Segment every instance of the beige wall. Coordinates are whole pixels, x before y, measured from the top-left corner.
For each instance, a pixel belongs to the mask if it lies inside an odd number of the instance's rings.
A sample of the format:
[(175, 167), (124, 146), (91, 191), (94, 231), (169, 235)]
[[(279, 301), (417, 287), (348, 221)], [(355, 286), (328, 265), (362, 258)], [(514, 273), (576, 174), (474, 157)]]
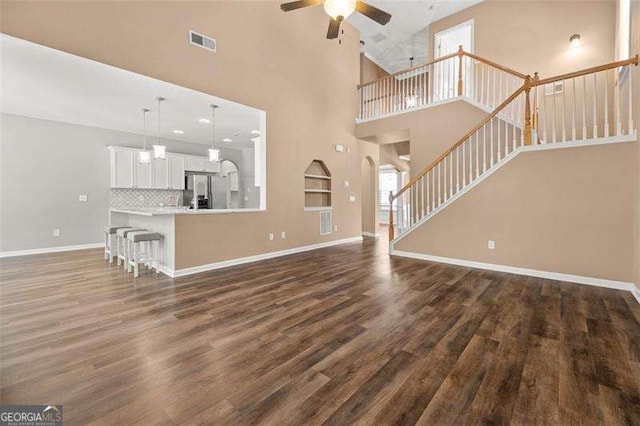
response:
[(361, 196), (360, 194), (362, 208), (361, 217), (361, 228), (363, 232), (375, 234), (379, 233), (379, 203), (378, 199), (379, 177), (380, 153), (380, 147), (372, 143), (360, 140), (359, 144), (361, 160)]
[[(523, 153), (432, 219), (394, 245), (397, 250), (554, 272), (630, 282), (633, 278), (633, 226), (635, 217), (636, 197), (634, 185), (628, 185), (636, 176), (638, 148), (636, 142), (632, 143), (561, 149)], [(496, 250), (488, 250), (486, 242), (491, 239), (496, 241)]]
[[(253, 213), (177, 217), (176, 222), (176, 269), (361, 235), (360, 196), (360, 158), (357, 142), (353, 135), (357, 106), (356, 88), (359, 80), (359, 35), (351, 26), (345, 24), (341, 45), (325, 39), (327, 17), (320, 6), (288, 14), (281, 12), (276, 2), (176, 2), (35, 1), (31, 2), (2, 2), (1, 18), (2, 32), (71, 53), (265, 110), (267, 115), (267, 212)], [(313, 158), (325, 161), (333, 175), (333, 221), (339, 231), (328, 236), (319, 236), (319, 212), (304, 212), (304, 171)], [(186, 43), (189, 28), (211, 36), (218, 41), (218, 52), (214, 54)], [(332, 147), (337, 143), (350, 147), (350, 152), (337, 153)], [(276, 233), (275, 241), (268, 241), (268, 232)], [(356, 202), (349, 202), (349, 194), (357, 195)], [(286, 240), (280, 239), (280, 231), (287, 231)], [(350, 180), (349, 189), (341, 183)]]
[(389, 75), (387, 72), (370, 59), (362, 52), (360, 55), (360, 84), (365, 84), (369, 82), (374, 81)]
[[(636, 176), (634, 180), (636, 195), (636, 212), (634, 232), (635, 237), (634, 266), (634, 282), (640, 291), (640, 148), (638, 152), (636, 171)], [(640, 53), (640, 0), (631, 0), (631, 48), (630, 53), (633, 55)], [(634, 114), (634, 119), (636, 127), (640, 126), (640, 67), (633, 67), (633, 98), (634, 102), (633, 106)]]
[[(510, 67), (525, 74), (532, 74), (538, 71), (543, 78), (613, 61), (614, 55), (615, 21), (615, 0), (595, 1), (553, 1), (487, 0), (476, 5), (431, 24), (429, 30), (431, 35), (429, 52), (433, 58), (434, 35), (440, 31), (470, 19), (474, 19), (474, 31), (475, 53), (500, 64)], [(576, 33), (581, 35), (581, 48), (570, 50), (569, 37)]]
[[(356, 130), (356, 135), (360, 138), (369, 138), (376, 139), (377, 135), (406, 133), (409, 137), (411, 160), (410, 168), (412, 176), (416, 175), (448, 148), (455, 143), (486, 116), (486, 112), (462, 100), (456, 100), (441, 105), (358, 124)], [(387, 163), (392, 164), (402, 170), (404, 167), (389, 160), (389, 157), (381, 153), (381, 164)], [(385, 149), (386, 154), (390, 153)], [(380, 148), (384, 149), (385, 145)]]

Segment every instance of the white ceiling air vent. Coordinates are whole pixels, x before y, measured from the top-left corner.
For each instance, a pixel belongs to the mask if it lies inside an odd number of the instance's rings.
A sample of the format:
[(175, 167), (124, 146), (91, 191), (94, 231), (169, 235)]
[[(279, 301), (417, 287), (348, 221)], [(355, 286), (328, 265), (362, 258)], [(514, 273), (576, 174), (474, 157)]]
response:
[(190, 43), (211, 51), (216, 53), (216, 42), (213, 38), (205, 36), (201, 34), (197, 33), (190, 29), (189, 34), (189, 39)]
[(324, 211), (320, 212), (320, 235), (326, 235), (331, 234), (331, 211)]

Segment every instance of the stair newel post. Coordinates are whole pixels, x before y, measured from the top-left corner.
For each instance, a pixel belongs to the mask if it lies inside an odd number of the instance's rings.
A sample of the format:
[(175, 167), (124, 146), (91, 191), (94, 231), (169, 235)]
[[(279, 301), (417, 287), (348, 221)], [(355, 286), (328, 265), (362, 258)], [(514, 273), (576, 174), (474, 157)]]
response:
[(462, 96), (463, 94), (463, 60), (464, 52), (463, 47), (464, 46), (460, 45), (458, 51), (458, 62), (459, 60), (458, 67), (458, 96)]
[(393, 206), (394, 198), (393, 193), (391, 190), (389, 193), (389, 204), (390, 208), (389, 213), (389, 241), (391, 241), (395, 238), (394, 231), (393, 210)]
[(524, 129), (524, 142), (525, 146), (531, 145), (532, 130), (531, 113), (530, 95), (532, 84), (532, 80), (531, 76), (527, 75), (524, 82), (525, 98), (525, 106)]

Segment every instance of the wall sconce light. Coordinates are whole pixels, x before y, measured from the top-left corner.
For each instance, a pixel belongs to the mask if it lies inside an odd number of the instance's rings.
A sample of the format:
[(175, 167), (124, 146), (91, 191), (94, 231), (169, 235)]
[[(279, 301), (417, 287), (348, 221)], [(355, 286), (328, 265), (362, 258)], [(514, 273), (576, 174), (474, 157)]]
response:
[(569, 40), (570, 41), (570, 45), (572, 48), (576, 48), (580, 46), (580, 36), (579, 34), (575, 34), (571, 36)]

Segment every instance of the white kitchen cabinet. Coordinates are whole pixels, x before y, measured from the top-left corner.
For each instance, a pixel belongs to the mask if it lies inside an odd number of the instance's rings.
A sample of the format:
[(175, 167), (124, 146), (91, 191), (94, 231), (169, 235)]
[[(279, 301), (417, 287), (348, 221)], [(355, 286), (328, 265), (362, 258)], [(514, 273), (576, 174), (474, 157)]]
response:
[(133, 184), (134, 188), (147, 189), (152, 188), (153, 183), (152, 174), (152, 164), (150, 163), (141, 164), (138, 160), (137, 155), (134, 155), (134, 182)]
[(204, 169), (205, 172), (211, 172), (215, 173), (220, 172), (220, 162), (212, 162), (207, 159), (209, 158), (205, 158), (203, 161)]
[(167, 155), (169, 178), (169, 187), (172, 189), (185, 190), (184, 183), (185, 185), (184, 174), (185, 171), (184, 158), (182, 155), (178, 155), (169, 154)]
[(130, 150), (118, 149), (112, 149), (110, 153), (110, 158), (111, 162), (110, 166), (111, 170), (111, 187), (116, 188), (132, 188), (134, 184), (133, 161), (134, 163), (134, 152)]
[(184, 156), (184, 167), (186, 171), (203, 171), (203, 158), (194, 156)]
[(153, 171), (153, 189), (165, 189), (169, 188), (169, 159), (168, 157), (164, 159), (152, 159)]

